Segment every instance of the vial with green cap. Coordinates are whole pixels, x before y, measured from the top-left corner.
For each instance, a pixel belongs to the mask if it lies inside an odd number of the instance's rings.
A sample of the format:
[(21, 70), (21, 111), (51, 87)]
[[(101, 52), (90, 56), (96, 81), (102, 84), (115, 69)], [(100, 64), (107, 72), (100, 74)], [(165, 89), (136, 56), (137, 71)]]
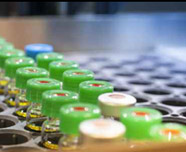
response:
[[(16, 109), (15, 114), (21, 119), (25, 119), (26, 117), (26, 110), (30, 103), (26, 98), (26, 85), (28, 80), (34, 78), (44, 78), (49, 76), (49, 72), (46, 70), (42, 68), (34, 67), (25, 67), (17, 69), (16, 74), (16, 87), (20, 90), (16, 97), (15, 104), (16, 107), (21, 107), (18, 109)], [(25, 107), (22, 107), (23, 106)]]
[(159, 142), (177, 142), (186, 141), (186, 127), (183, 125), (176, 123), (166, 123), (162, 124), (159, 124), (152, 126), (150, 130), (150, 134), (151, 140)]
[(98, 103), (98, 96), (104, 93), (114, 92), (113, 91), (113, 87), (109, 82), (103, 81), (99, 81), (91, 80), (89, 81), (85, 81), (81, 83), (80, 82), (79, 89), (79, 98), (80, 102), (95, 104), (97, 105)]
[(8, 84), (9, 78), (5, 76), (5, 60), (13, 57), (23, 57), (25, 55), (23, 51), (15, 49), (11, 49), (9, 50), (1, 50), (0, 53), (0, 72), (1, 70), (0, 75), (0, 94), (3, 95), (4, 93), (5, 86)]
[(26, 99), (31, 102), (31, 105), (28, 107), (26, 117), (26, 127), (24, 127), (28, 130), (36, 132), (41, 132), (41, 128), (42, 124), (46, 119), (46, 116), (43, 115), (41, 111), (42, 105), (42, 93), (48, 90), (60, 90), (61, 88), (61, 86), (60, 81), (54, 79), (48, 78), (34, 78), (27, 81), (26, 92)]
[(64, 57), (63, 56), (61, 53), (56, 53), (52, 52), (54, 53), (43, 53), (39, 54), (36, 56), (37, 66), (42, 68), (46, 68), (44, 69), (49, 70), (49, 64), (53, 61), (63, 60)]
[(5, 51), (8, 50), (14, 49), (14, 48), (13, 44), (5, 41), (4, 43), (0, 42), (0, 51), (5, 50)]
[(43, 146), (49, 149), (58, 149), (58, 142), (60, 138), (62, 135), (60, 132), (59, 128), (60, 123), (59, 119), (60, 115), (59, 116), (60, 110), (60, 108), (68, 104), (70, 104), (78, 102), (78, 94), (70, 91), (60, 90), (50, 90), (44, 92), (42, 98), (42, 114), (46, 116), (47, 116), (47, 120), (43, 123), (42, 128), (42, 140), (41, 142)]
[(149, 133), (150, 129), (153, 125), (160, 124), (162, 121), (162, 114), (158, 111), (154, 109), (143, 107), (132, 107), (130, 108), (125, 108), (121, 111), (121, 115), (120, 120), (126, 127), (126, 136), (128, 139), (137, 140), (146, 140), (150, 139), (150, 137)]
[(128, 94), (126, 94), (118, 92), (115, 92), (111, 93), (107, 93), (101, 94), (98, 98), (99, 102), (99, 106), (101, 110), (102, 115), (106, 118), (110, 118), (112, 119), (119, 120), (121, 114), (121, 110), (124, 108), (130, 107), (135, 105), (136, 101), (136, 98)]
[(75, 103), (73, 104), (69, 104), (62, 107), (60, 111), (60, 131), (64, 134), (61, 138), (59, 142), (59, 150), (71, 150), (76, 149), (80, 142), (79, 139), (79, 129), (80, 123), (86, 120), (92, 119), (96, 119), (101, 117), (100, 110), (98, 106), (90, 104), (84, 103)]
[(76, 63), (76, 62), (68, 60), (63, 60), (59, 61), (54, 61), (49, 64), (49, 68), (50, 78), (53, 78), (57, 80), (62, 81), (62, 77), (63, 73), (67, 70), (76, 69), (78, 69), (79, 65), (79, 64)]
[(84, 81), (91, 80), (95, 79), (94, 78), (94, 74), (93, 72), (89, 70), (79, 69), (74, 69), (72, 70), (68, 70), (63, 73), (63, 89), (66, 90), (73, 91), (78, 93), (79, 91), (79, 84)]
[(0, 37), (0, 45), (6, 43), (6, 40), (2, 37)]
[(16, 86), (15, 80), (16, 76), (16, 71), (18, 68), (25, 67), (29, 67), (34, 66), (34, 60), (32, 58), (26, 57), (13, 57), (15, 58), (10, 58), (5, 61), (5, 75), (10, 78), (10, 82), (9, 80), (8, 84), (5, 88), (5, 95), (6, 95), (5, 99), (5, 103), (9, 106), (15, 106), (15, 98), (16, 96), (19, 92), (20, 91)]

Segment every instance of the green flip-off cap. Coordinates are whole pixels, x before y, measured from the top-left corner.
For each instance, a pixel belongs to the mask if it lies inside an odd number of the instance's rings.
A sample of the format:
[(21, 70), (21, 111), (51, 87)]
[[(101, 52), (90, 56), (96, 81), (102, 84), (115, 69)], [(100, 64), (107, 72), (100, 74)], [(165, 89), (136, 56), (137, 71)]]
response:
[(126, 137), (130, 139), (134, 139), (139, 140), (139, 139), (143, 140), (143, 139), (145, 140), (150, 138), (150, 134), (149, 133), (150, 129), (153, 125), (160, 124), (162, 121), (162, 114), (158, 111), (154, 109), (143, 107), (132, 107), (130, 108), (125, 108), (121, 111), (121, 115), (120, 120), (126, 127)]
[(3, 42), (5, 43), (0, 43), (0, 48), (1, 52), (3, 50), (7, 51), (5, 50), (9, 50), (14, 49), (14, 48), (13, 44), (8, 42)]
[(186, 140), (186, 127), (183, 125), (175, 123), (164, 123), (166, 124), (161, 124), (155, 125), (151, 128), (150, 133), (151, 139), (157, 141), (163, 142), (174, 141), (174, 142), (178, 141), (182, 141)]
[(0, 37), (0, 45), (6, 43), (6, 40), (2, 37)]
[(50, 78), (53, 78), (57, 80), (62, 81), (62, 76), (64, 72), (64, 71), (74, 69), (78, 69), (79, 65), (80, 64), (75, 63), (77, 62), (66, 60), (60, 60), (62, 61), (57, 61), (51, 62), (49, 66)]
[(98, 104), (98, 96), (104, 93), (114, 92), (113, 91), (113, 87), (109, 82), (103, 81), (98, 81), (92, 80), (90, 81), (85, 81), (81, 83), (80, 82), (79, 89), (79, 98), (80, 102), (95, 104)]
[(15, 49), (12, 49), (8, 50), (1, 50), (0, 53), (0, 67), (3, 68), (5, 67), (5, 60), (9, 58), (16, 57), (21, 57), (25, 56), (24, 52), (20, 50)]
[(5, 75), (9, 77), (10, 78), (15, 78), (16, 76), (16, 71), (18, 68), (25, 67), (29, 67), (34, 66), (34, 60), (32, 58), (26, 57), (13, 57), (15, 58), (10, 58), (5, 61)]
[(49, 70), (49, 64), (53, 61), (63, 60), (64, 57), (63, 56), (61, 53), (56, 53), (52, 52), (54, 53), (41, 53), (36, 56), (37, 64), (38, 67), (45, 68), (47, 70)]
[(79, 69), (76, 69), (72, 70), (68, 70), (63, 73), (63, 89), (66, 90), (77, 92), (79, 92), (79, 84), (84, 81), (91, 80), (95, 79), (94, 78), (94, 74), (93, 72), (89, 70)]
[(42, 111), (43, 115), (44, 115), (54, 118), (59, 118), (60, 108), (64, 106), (65, 105), (75, 103), (78, 101), (78, 94), (74, 92), (62, 90), (48, 90), (50, 91), (45, 91), (42, 96)]
[(48, 77), (49, 76), (49, 72), (45, 69), (37, 67), (25, 67), (17, 69), (16, 74), (16, 87), (22, 89), (26, 89), (26, 84), (29, 79), (36, 78)]
[(101, 117), (100, 110), (98, 107), (98, 106), (90, 104), (82, 103), (75, 103), (73, 104), (69, 104), (62, 107), (60, 111), (60, 129), (62, 133), (66, 134), (79, 135), (79, 126), (82, 121), (92, 119), (96, 118), (100, 118)]
[(42, 94), (44, 91), (51, 90), (60, 90), (61, 88), (61, 86), (60, 81), (54, 79), (48, 78), (35, 78), (31, 79), (27, 81), (26, 92), (26, 99), (29, 101), (36, 103), (41, 103), (42, 101)]

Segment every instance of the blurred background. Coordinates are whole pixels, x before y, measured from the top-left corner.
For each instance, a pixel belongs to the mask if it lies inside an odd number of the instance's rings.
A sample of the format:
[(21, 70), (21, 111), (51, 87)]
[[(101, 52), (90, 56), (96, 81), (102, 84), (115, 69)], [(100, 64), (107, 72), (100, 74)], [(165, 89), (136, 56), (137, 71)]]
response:
[(4, 37), (11, 42), (17, 47), (23, 49), (26, 44), (33, 43), (48, 43), (54, 46), (55, 50), (61, 52), (92, 52), (97, 50), (98, 52), (105, 51), (109, 52), (118, 51), (131, 53), (148, 52), (158, 48), (165, 51), (165, 47), (173, 48), (182, 47), (186, 48), (186, 2), (0, 2), (0, 36)]
[(0, 5), (0, 15), (3, 16), (23, 16), (44, 15), (68, 15), (89, 14), (113, 14), (131, 12), (170, 12), (174, 11), (175, 12), (186, 11), (186, 3), (184, 2), (1, 2)]

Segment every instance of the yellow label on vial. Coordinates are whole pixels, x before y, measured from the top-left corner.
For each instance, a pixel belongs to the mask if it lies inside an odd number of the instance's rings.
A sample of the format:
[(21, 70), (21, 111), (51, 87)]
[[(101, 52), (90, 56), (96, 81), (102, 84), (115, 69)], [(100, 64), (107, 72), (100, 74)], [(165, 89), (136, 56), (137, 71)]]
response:
[(58, 145), (56, 144), (51, 143), (50, 141), (47, 141), (43, 143), (43, 146), (49, 149), (56, 150), (58, 149)]
[(9, 90), (8, 93), (10, 95), (16, 95), (21, 91), (17, 90)]
[[(6, 100), (6, 103), (11, 106), (16, 106), (16, 102), (11, 100)], [(25, 101), (23, 102), (19, 102), (19, 106), (28, 106), (30, 103), (31, 102)]]
[(8, 82), (7, 80), (0, 80), (0, 86), (5, 86), (9, 83)]
[(0, 94), (4, 94), (4, 89), (0, 89)]
[[(21, 111), (23, 110), (19, 110), (15, 112), (18, 116), (26, 118), (27, 114), (28, 113)], [(40, 116), (31, 114), (30, 117), (33, 118), (38, 118), (42, 116)]]
[(32, 130), (35, 131), (41, 131), (42, 127), (40, 126), (36, 126), (33, 124), (28, 124), (27, 127)]
[(27, 115), (26, 112), (18, 111), (15, 112), (18, 116), (26, 118)]

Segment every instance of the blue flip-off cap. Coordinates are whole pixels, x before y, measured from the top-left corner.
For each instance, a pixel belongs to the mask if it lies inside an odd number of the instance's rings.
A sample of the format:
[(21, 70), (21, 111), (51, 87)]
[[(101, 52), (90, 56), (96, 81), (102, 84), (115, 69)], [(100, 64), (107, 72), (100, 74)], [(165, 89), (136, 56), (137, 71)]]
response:
[(25, 46), (25, 51), (27, 56), (32, 58), (35, 59), (37, 55), (37, 54), (44, 53), (48, 53), (53, 52), (53, 46), (48, 44), (42, 44), (38, 43), (36, 44), (30, 44)]

